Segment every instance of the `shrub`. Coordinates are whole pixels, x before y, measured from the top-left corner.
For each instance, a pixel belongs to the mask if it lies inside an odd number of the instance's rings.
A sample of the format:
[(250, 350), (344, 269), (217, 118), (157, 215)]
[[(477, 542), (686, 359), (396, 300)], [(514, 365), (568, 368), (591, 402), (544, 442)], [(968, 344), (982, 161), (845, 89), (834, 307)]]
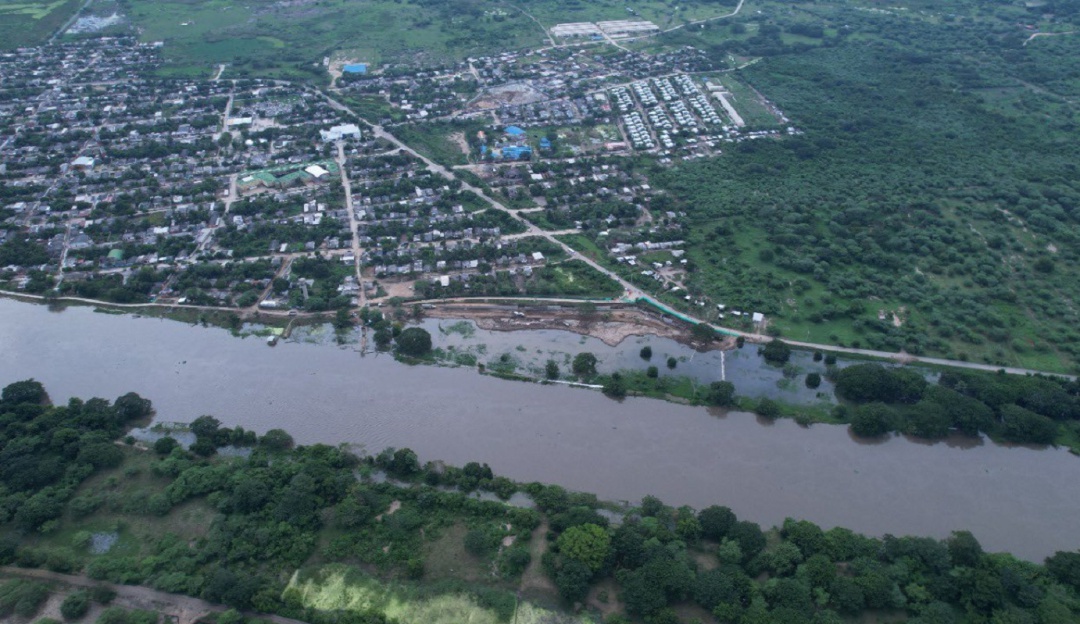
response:
[(61, 615), (67, 620), (75, 620), (83, 617), (89, 609), (90, 605), (90, 599), (89, 594), (85, 591), (77, 591), (67, 596), (62, 603), (60, 609)]
[(179, 446), (177, 440), (169, 436), (160, 438), (154, 442), (153, 447), (154, 452), (162, 456), (166, 456), (170, 454), (174, 448)]

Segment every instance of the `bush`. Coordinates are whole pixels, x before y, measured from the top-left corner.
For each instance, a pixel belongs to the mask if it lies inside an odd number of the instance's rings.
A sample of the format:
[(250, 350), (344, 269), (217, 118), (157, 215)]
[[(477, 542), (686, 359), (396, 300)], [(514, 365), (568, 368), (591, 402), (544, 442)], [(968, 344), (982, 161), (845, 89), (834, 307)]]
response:
[(647, 345), (642, 347), (639, 353), (640, 357), (645, 360), (650, 360), (653, 354), (651, 346)]
[(37, 613), (49, 596), (49, 590), (47, 586), (40, 582), (16, 579), (7, 582), (0, 586), (0, 617), (7, 618), (14, 614), (24, 618), (31, 618)]
[(805, 384), (807, 388), (814, 389), (818, 388), (822, 381), (820, 373), (808, 373), (805, 379)]
[(464, 538), (464, 545), (466, 550), (471, 554), (479, 558), (486, 558), (494, 551), (497, 546), (497, 539), (492, 535), (480, 529), (474, 529), (467, 532)]
[(760, 415), (767, 418), (776, 418), (780, 416), (781, 412), (780, 404), (768, 398), (762, 397), (757, 403), (754, 410), (756, 414)]
[(653, 379), (658, 378), (659, 372), (658, 367), (654, 366), (649, 366), (646, 373), (648, 377)]
[(92, 601), (102, 605), (108, 605), (116, 598), (116, 592), (110, 588), (105, 586), (97, 586), (87, 590)]
[(154, 442), (153, 447), (154, 452), (161, 456), (166, 456), (170, 454), (174, 448), (178, 448), (179, 444), (177, 440), (169, 436), (160, 438)]
[(85, 591), (77, 591), (67, 596), (62, 603), (60, 609), (61, 615), (67, 620), (75, 620), (81, 618), (88, 612), (90, 605), (90, 599), (89, 594)]

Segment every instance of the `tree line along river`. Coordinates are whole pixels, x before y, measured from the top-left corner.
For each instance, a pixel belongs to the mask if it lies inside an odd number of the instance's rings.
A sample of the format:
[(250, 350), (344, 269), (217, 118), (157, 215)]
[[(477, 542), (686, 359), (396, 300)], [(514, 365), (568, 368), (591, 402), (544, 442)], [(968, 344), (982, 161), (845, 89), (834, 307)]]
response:
[[(423, 461), (439, 459), (458, 465), (471, 461), (488, 462), (496, 473), (521, 481), (541, 481), (598, 494), (602, 499), (636, 501), (651, 493), (671, 505), (727, 505), (744, 518), (772, 526), (789, 516), (872, 534), (946, 536), (951, 530), (970, 529), (988, 550), (1007, 551), (1032, 560), (1080, 546), (1080, 459), (1063, 450), (999, 446), (989, 441), (951, 440), (930, 444), (897, 436), (871, 444), (853, 439), (845, 426), (817, 425), (804, 429), (791, 420), (763, 421), (750, 413), (728, 413), (640, 398), (616, 402), (593, 390), (505, 381), (477, 374), (473, 369), (402, 365), (385, 355), (360, 356), (354, 348), (297, 341), (268, 348), (261, 338), (239, 339), (218, 328), (195, 327), (173, 321), (98, 313), (78, 306), (56, 313), (47, 307), (0, 299), (0, 385), (32, 377), (44, 383), (55, 403), (74, 397), (115, 397), (132, 390), (153, 401), (160, 421), (187, 421), (210, 413), (226, 424), (255, 430), (286, 429), (301, 443), (355, 444), (372, 453), (389, 446), (413, 448)], [(561, 350), (577, 344), (613, 361), (653, 340), (644, 337), (612, 349), (567, 332), (503, 334), (504, 348), (535, 353), (549, 343)], [(726, 371), (738, 390), (741, 364), (747, 381), (762, 378), (747, 361)], [(463, 339), (439, 332), (433, 325), (437, 346)], [(655, 340), (657, 353), (680, 347)]]

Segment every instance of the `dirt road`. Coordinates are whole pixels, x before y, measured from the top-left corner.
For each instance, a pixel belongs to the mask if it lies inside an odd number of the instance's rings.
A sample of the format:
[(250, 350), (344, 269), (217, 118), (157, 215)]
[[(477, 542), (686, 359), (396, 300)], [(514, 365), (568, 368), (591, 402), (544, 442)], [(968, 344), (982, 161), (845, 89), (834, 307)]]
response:
[[(188, 596), (168, 593), (141, 586), (117, 585), (94, 580), (82, 575), (70, 575), (36, 569), (27, 569), (9, 566), (0, 566), (1, 575), (35, 579), (59, 583), (73, 587), (84, 588), (104, 586), (113, 590), (118, 594), (113, 604), (129, 608), (152, 610), (166, 615), (177, 616), (179, 624), (193, 624), (200, 618), (210, 613), (225, 611), (226, 607)], [(249, 614), (278, 624), (307, 624), (302, 621), (275, 615), (252, 613)]]

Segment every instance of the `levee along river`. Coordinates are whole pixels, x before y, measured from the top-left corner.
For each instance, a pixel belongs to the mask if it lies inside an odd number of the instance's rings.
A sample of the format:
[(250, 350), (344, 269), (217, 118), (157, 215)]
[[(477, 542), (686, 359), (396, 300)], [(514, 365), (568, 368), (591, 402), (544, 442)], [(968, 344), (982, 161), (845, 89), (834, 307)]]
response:
[(871, 445), (852, 440), (845, 427), (818, 425), (806, 429), (787, 419), (765, 424), (745, 412), (717, 415), (705, 409), (636, 398), (616, 402), (595, 391), (497, 380), (468, 369), (403, 365), (384, 355), (362, 357), (351, 348), (289, 342), (270, 349), (261, 338), (239, 339), (220, 329), (195, 327), (172, 321), (97, 313), (86, 307), (51, 313), (46, 307), (0, 299), (0, 384), (32, 377), (44, 383), (55, 401), (94, 396), (113, 398), (131, 390), (153, 400), (161, 421), (188, 421), (205, 413), (259, 432), (278, 427), (289, 431), (301, 443), (357, 443), (374, 453), (388, 446), (413, 448), (423, 460), (440, 459), (459, 465), (472, 460), (489, 463), (496, 472), (517, 480), (556, 483), (608, 499), (636, 501), (650, 493), (673, 505), (728, 505), (744, 518), (772, 526), (789, 516), (877, 535), (888, 533), (943, 537), (955, 529), (970, 529), (989, 550), (1005, 550), (1032, 560), (1080, 546), (1080, 459), (1063, 450), (1002, 447), (987, 441), (975, 445), (925, 444), (897, 437)]

